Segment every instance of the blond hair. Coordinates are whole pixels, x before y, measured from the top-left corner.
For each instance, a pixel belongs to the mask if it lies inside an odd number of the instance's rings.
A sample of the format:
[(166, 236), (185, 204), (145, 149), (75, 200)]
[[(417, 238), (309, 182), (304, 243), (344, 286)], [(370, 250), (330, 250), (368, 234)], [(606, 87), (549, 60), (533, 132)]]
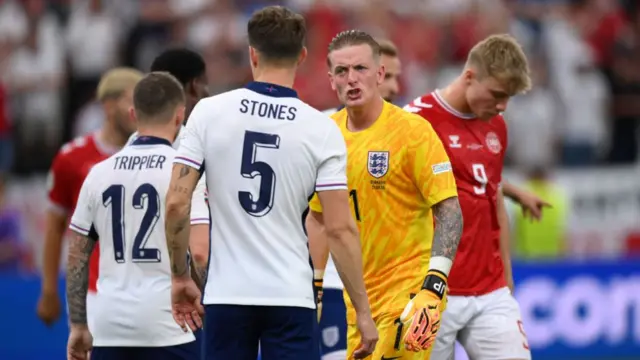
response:
[(376, 39), (376, 41), (379, 45), (380, 53), (381, 55), (385, 55), (391, 57), (397, 57), (398, 55), (398, 50), (394, 43), (389, 40), (385, 39)]
[(108, 99), (119, 98), (126, 90), (131, 89), (143, 78), (144, 74), (141, 72), (133, 68), (123, 67), (119, 67), (110, 70), (103, 74), (97, 87), (96, 96), (99, 101), (104, 101)]
[(527, 92), (531, 87), (530, 70), (526, 56), (522, 48), (515, 38), (507, 34), (501, 34), (499, 35), (492, 35), (477, 43), (470, 51), (467, 58), (466, 67), (471, 67), (477, 70), (479, 78), (488, 76), (494, 78), (504, 85), (509, 94), (513, 95)]

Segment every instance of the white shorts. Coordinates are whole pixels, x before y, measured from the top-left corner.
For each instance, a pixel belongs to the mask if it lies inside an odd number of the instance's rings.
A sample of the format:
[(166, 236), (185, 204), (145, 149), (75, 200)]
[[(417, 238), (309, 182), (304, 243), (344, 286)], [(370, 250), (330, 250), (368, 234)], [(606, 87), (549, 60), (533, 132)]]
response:
[(463, 346), (469, 358), (475, 360), (531, 360), (531, 355), (522, 323), (519, 305), (506, 286), (483, 296), (448, 296), (447, 308), (443, 315), (441, 326), (438, 332), (430, 360), (449, 360), (454, 359), (454, 351), (456, 340)]

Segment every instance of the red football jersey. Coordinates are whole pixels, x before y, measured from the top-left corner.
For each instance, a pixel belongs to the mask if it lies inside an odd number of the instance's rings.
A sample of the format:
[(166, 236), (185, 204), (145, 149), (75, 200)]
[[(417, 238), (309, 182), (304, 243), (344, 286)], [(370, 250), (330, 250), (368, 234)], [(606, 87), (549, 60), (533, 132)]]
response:
[(501, 182), (505, 152), (507, 145), (507, 129), (503, 117), (499, 115), (487, 121), (476, 119), (474, 115), (461, 113), (448, 105), (437, 92), (417, 98), (404, 109), (416, 113), (428, 120), (442, 141), (452, 164), (464, 221), (464, 230), (449, 278), (449, 294), (461, 296), (475, 296), (485, 294), (505, 286), (504, 268), (500, 253), (499, 239), (500, 231), (496, 213), (497, 193)]
[[(75, 209), (78, 197), (85, 178), (93, 165), (109, 157), (116, 150), (110, 149), (100, 143), (95, 134), (81, 136), (62, 146), (55, 157), (47, 179), (48, 192), (49, 200), (54, 207), (71, 217)], [(99, 261), (99, 244), (96, 244), (90, 260), (89, 291), (95, 292), (98, 275)]]

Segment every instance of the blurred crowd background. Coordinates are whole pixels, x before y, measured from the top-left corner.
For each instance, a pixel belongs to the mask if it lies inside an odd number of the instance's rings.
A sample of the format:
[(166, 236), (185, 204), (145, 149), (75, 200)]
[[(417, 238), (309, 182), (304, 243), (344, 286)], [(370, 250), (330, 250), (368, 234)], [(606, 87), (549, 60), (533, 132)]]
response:
[[(640, 265), (631, 259), (640, 253), (640, 176), (639, 155), (640, 91), (640, 1), (632, 0), (127, 0), (0, 0), (0, 274), (18, 274), (25, 281), (2, 283), (24, 294), (31, 305), (31, 286), (37, 289), (37, 274), (40, 263), (46, 202), (46, 175), (54, 155), (63, 143), (99, 128), (103, 119), (102, 107), (93, 99), (100, 75), (112, 67), (124, 65), (147, 71), (154, 56), (170, 46), (187, 46), (201, 53), (207, 61), (210, 93), (215, 94), (245, 84), (251, 76), (247, 60), (246, 22), (253, 10), (265, 5), (282, 4), (303, 13), (307, 19), (309, 56), (300, 71), (295, 86), (302, 99), (322, 110), (339, 105), (326, 77), (326, 47), (333, 36), (343, 29), (359, 28), (396, 43), (403, 69), (398, 105), (403, 106), (417, 96), (445, 85), (460, 71), (470, 47), (489, 34), (509, 32), (519, 39), (529, 57), (535, 86), (528, 94), (514, 98), (505, 114), (509, 128), (508, 168), (504, 178), (528, 188), (554, 205), (539, 223), (524, 220), (517, 207), (511, 206), (514, 250), (517, 287), (527, 292), (540, 281), (551, 281), (553, 294), (562, 297), (574, 277), (592, 279), (603, 288), (571, 288), (571, 293), (608, 292), (618, 278), (634, 278), (634, 293), (616, 302), (624, 315), (631, 303), (640, 312)], [(583, 311), (578, 296), (576, 310), (565, 303), (561, 311), (577, 311), (574, 324), (565, 317), (544, 324), (530, 303), (531, 318), (524, 322), (541, 336), (531, 344), (551, 354), (567, 360), (577, 347), (577, 358), (586, 359), (582, 353), (626, 356), (630, 352), (640, 353), (640, 322), (620, 314), (616, 335), (606, 334), (604, 317)], [(576, 330), (594, 329), (589, 339), (574, 339)]]

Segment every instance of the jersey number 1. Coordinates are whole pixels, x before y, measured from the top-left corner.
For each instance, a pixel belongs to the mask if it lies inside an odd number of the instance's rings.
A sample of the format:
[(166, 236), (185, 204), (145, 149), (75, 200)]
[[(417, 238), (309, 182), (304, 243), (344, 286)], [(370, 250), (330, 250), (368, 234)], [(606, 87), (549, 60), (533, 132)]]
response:
[[(161, 262), (161, 252), (157, 249), (149, 248), (145, 248), (148, 239), (160, 216), (160, 198), (156, 189), (150, 183), (145, 183), (139, 187), (134, 193), (133, 198), (133, 208), (139, 210), (144, 209), (144, 202), (146, 199), (147, 204), (145, 212), (137, 233), (134, 240), (132, 251), (132, 262)], [(125, 257), (124, 253), (125, 247), (125, 211), (124, 207), (125, 199), (125, 188), (121, 185), (112, 185), (102, 194), (103, 204), (106, 207), (111, 206), (112, 224), (112, 230), (114, 246), (114, 253), (115, 261), (119, 263), (125, 263)]]
[(238, 199), (243, 209), (250, 215), (256, 217), (261, 217), (269, 213), (274, 204), (274, 199), (276, 183), (276, 176), (272, 167), (265, 162), (256, 160), (259, 148), (275, 149), (279, 149), (280, 137), (277, 135), (250, 131), (246, 131), (244, 139), (241, 167), (240, 172), (243, 177), (253, 179), (260, 176), (260, 185), (257, 198), (256, 199), (250, 191), (238, 191)]

